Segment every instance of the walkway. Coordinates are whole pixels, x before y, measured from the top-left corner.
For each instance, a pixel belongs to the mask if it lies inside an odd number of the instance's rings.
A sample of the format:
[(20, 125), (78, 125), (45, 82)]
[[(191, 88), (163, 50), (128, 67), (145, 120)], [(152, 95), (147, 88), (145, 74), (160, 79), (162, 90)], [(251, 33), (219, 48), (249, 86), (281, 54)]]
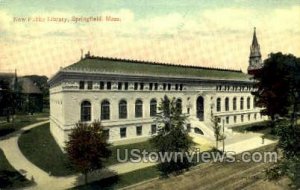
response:
[[(50, 176), (44, 171), (39, 168), (29, 161), (22, 153), (19, 148), (18, 144), (18, 140), (21, 134), (26, 131), (44, 124), (49, 123), (49, 121), (45, 121), (27, 126), (18, 131), (15, 132), (4, 137), (0, 138), (0, 149), (2, 149), (7, 159), (14, 168), (25, 176), (28, 180), (32, 180), (32, 176), (37, 185), (27, 189), (47, 189), (58, 190), (71, 188), (80, 185), (84, 184), (84, 179), (81, 174), (64, 177), (58, 177)], [(94, 173), (89, 176), (89, 181), (93, 181), (98, 180), (102, 178), (111, 176), (116, 174), (122, 174), (126, 173), (147, 167), (154, 165), (154, 163), (123, 163), (110, 166), (106, 169)]]
[[(84, 184), (83, 176), (80, 174), (71, 176), (63, 177), (58, 177), (50, 176), (44, 171), (39, 168), (32, 163), (23, 155), (18, 146), (18, 139), (23, 132), (47, 123), (50, 121), (43, 121), (23, 128), (20, 130), (1, 138), (0, 139), (0, 147), (3, 151), (7, 159), (14, 168), (21, 173), (23, 173), (28, 180), (32, 180), (32, 176), (37, 185), (27, 189), (49, 189), (56, 190), (72, 188), (73, 187)], [(262, 144), (261, 134), (253, 133), (244, 134), (238, 133), (227, 139), (225, 150), (228, 151), (234, 151), (239, 154), (242, 151), (250, 150), (256, 148), (276, 142), (265, 139), (265, 144)], [(151, 166), (152, 166), (156, 163), (123, 163), (110, 166), (106, 169), (101, 170), (94, 173), (89, 176), (89, 181), (94, 181), (103, 178), (118, 174), (122, 174), (137, 170)], [(221, 143), (218, 144), (221, 146)]]
[[(263, 141), (262, 136), (265, 135), (261, 133), (249, 132), (245, 133), (233, 132), (232, 135), (225, 139), (225, 151), (229, 151), (234, 152), (237, 154), (241, 153), (242, 152), (251, 150), (264, 146), (278, 142), (276, 140), (264, 139)], [(221, 151), (222, 147), (222, 142), (220, 142), (219, 144), (219, 148)]]

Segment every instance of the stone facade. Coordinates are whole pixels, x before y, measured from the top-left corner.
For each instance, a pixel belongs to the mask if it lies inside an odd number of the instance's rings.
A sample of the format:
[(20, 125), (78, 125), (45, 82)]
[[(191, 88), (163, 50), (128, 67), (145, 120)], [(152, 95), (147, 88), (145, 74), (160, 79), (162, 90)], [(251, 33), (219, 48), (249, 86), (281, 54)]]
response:
[[(233, 126), (249, 123), (262, 121), (267, 118), (261, 116), (259, 108), (254, 107), (251, 91), (253, 91), (251, 80), (219, 80), (197, 79), (143, 76), (109, 74), (96, 74), (92, 72), (72, 71), (59, 71), (64, 74), (59, 82), (51, 83), (50, 94), (50, 109), (51, 131), (59, 145), (63, 147), (65, 142), (68, 138), (68, 134), (75, 124), (83, 119), (88, 119), (83, 122), (91, 122), (99, 119), (106, 128), (109, 135), (109, 141), (116, 143), (125, 143), (129, 140), (135, 140), (148, 138), (152, 135), (153, 125), (158, 125), (150, 114), (151, 100), (156, 100), (158, 106), (161, 99), (166, 95), (171, 98), (180, 99), (183, 113), (188, 115), (189, 120), (187, 126), (191, 133), (195, 133), (213, 139), (213, 131), (211, 125), (211, 116), (218, 116), (228, 131)], [(104, 101), (109, 103), (109, 116), (102, 120), (101, 109), (104, 112), (102, 105)], [(120, 118), (120, 102), (125, 100), (127, 113), (126, 118)], [(83, 102), (88, 102), (87, 110), (90, 110), (90, 114), (84, 118)], [(136, 116), (136, 100), (142, 102), (140, 109), (141, 113)], [(241, 108), (241, 98), (243, 103)], [(109, 85), (111, 88), (107, 89)]]

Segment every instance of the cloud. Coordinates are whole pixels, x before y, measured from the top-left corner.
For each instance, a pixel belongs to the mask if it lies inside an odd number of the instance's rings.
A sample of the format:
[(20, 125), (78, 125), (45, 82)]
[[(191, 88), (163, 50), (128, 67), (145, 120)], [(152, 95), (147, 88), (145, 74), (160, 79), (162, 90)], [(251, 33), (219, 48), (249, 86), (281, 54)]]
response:
[[(242, 8), (232, 7), (213, 9), (206, 9), (202, 11), (183, 13), (174, 11), (154, 16), (139, 17), (130, 9), (106, 10), (97, 14), (103, 16), (109, 16), (121, 18), (121, 22), (82, 23), (78, 24), (70, 23), (35, 23), (25, 24), (12, 22), (13, 15), (6, 11), (0, 11), (0, 32), (5, 35), (1, 38), (0, 48), (4, 49), (2, 53), (6, 58), (1, 60), (0, 67), (11, 69), (18, 68), (23, 74), (44, 72), (48, 76), (57, 71), (60, 66), (65, 66), (78, 60), (80, 56), (80, 49), (89, 50), (96, 55), (141, 59), (168, 62), (239, 69), (241, 68), (245, 71), (248, 65), (249, 48), (251, 41), (254, 26), (257, 27), (258, 38), (264, 58), (272, 51), (284, 51), (300, 56), (300, 44), (295, 42), (300, 41), (300, 6), (295, 6), (288, 8), (269, 9), (264, 11), (249, 8)], [(37, 12), (28, 16), (33, 17), (49, 17), (95, 16), (97, 15), (82, 15), (77, 12), (71, 12), (53, 11), (49, 12)], [(29, 65), (34, 65), (34, 68)]]

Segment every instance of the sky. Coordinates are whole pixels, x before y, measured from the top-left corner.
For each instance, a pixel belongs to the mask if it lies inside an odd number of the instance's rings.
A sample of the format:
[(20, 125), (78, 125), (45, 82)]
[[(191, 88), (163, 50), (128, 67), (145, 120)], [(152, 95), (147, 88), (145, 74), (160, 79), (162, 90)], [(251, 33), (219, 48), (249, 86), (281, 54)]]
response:
[[(188, 65), (234, 69), (246, 72), (247, 68), (254, 26), (255, 26), (263, 60), (272, 52), (290, 53), (300, 57), (300, 0), (195, 0), (183, 1), (175, 0), (171, 1), (151, 0), (111, 0), (107, 1), (101, 0), (80, 1), (68, 0), (0, 0), (0, 72), (11, 72), (17, 69), (18, 75), (29, 75), (33, 74), (51, 76), (62, 68), (79, 61), (82, 49), (85, 54), (88, 50), (94, 56), (113, 57)], [(91, 17), (101, 19), (97, 21), (85, 22)], [(76, 23), (72, 18), (82, 18)], [(107, 17), (114, 18), (106, 20)]]

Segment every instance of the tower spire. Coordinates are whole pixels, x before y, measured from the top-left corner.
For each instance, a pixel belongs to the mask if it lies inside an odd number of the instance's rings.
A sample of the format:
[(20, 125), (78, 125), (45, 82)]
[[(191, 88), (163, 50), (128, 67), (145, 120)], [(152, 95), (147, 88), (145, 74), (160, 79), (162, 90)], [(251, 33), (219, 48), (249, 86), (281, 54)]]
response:
[(260, 46), (257, 39), (256, 32), (256, 27), (254, 27), (254, 29), (252, 43), (250, 47), (249, 65), (248, 68), (248, 74), (253, 74), (254, 72), (262, 67), (262, 61), (261, 57)]

